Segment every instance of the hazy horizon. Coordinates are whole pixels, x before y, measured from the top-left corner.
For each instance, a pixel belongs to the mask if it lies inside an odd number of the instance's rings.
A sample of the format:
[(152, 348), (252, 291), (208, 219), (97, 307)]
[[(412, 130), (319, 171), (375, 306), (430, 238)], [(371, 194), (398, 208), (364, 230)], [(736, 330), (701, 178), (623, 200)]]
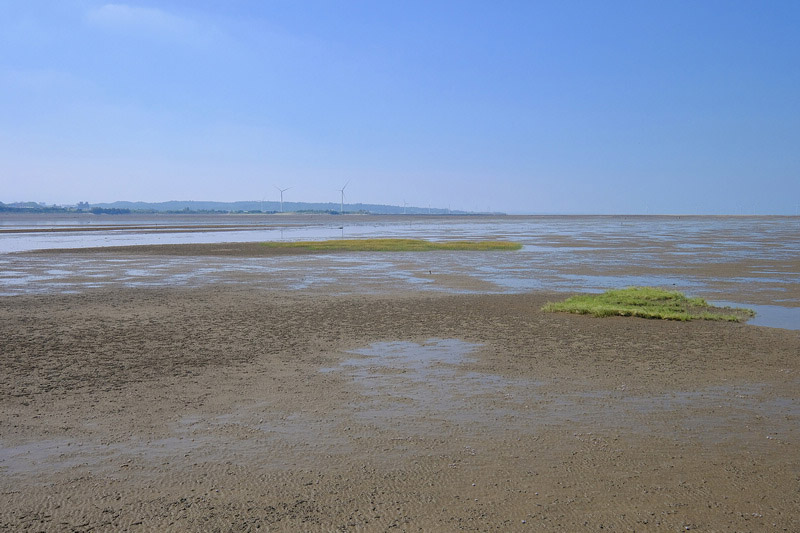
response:
[[(371, 211), (366, 214), (381, 215), (387, 214), (412, 216), (429, 214), (440, 215), (444, 214), (463, 215), (510, 216), (599, 216), (603, 217), (650, 216), (677, 217), (688, 216), (731, 217), (800, 217), (800, 209), (795, 213), (777, 214), (744, 212), (731, 213), (651, 212), (619, 212), (615, 213), (585, 212), (576, 211), (572, 212), (540, 211), (536, 212), (480, 211), (456, 210), (434, 205), (422, 206), (407, 204), (408, 213), (396, 212)], [(169, 200), (156, 202), (118, 200), (111, 202), (87, 203), (91, 206), (124, 206), (128, 204), (160, 205), (173, 203), (180, 204), (192, 203), (201, 204), (219, 204), (220, 214), (226, 214), (222, 208), (226, 205), (235, 212), (241, 212), (245, 214), (259, 214), (255, 212), (234, 211), (245, 207), (236, 207), (240, 204), (254, 204), (248, 208), (253, 210), (261, 204), (262, 200), (236, 200), (223, 202), (214, 200)], [(266, 214), (303, 214), (301, 210), (309, 210), (326, 208), (338, 213), (340, 204), (336, 202), (305, 202), (301, 200), (284, 203), (284, 212), (279, 211), (279, 200), (265, 200), (262, 212)], [(355, 203), (344, 202), (344, 214), (360, 214), (353, 209), (373, 206), (388, 209), (404, 210), (404, 206), (395, 204)], [(35, 203), (43, 207), (74, 208), (79, 207), (78, 203), (57, 202), (53, 203), (29, 201), (23, 202), (4, 202), (0, 199), (0, 204), (10, 205), (26, 203)], [(157, 211), (153, 214), (181, 214), (174, 211)], [(198, 206), (197, 211), (205, 208)]]
[(0, 175), (5, 203), (32, 201), (50, 204), (109, 203), (116, 201), (277, 201), (285, 188), (284, 202), (340, 203), (340, 190), (346, 185), (344, 202), (515, 214), (799, 214), (800, 205), (800, 2), (680, 1), (667, 3), (457, 2), (352, 3), (335, 1), (214, 3), (167, 0), (160, 2), (34, 1), (5, 3), (0, 28)]

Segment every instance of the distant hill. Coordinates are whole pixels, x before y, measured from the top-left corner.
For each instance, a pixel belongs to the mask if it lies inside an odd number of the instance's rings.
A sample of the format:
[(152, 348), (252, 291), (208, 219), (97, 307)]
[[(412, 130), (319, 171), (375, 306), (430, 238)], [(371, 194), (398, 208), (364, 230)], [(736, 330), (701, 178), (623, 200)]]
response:
[(34, 213), (42, 213), (65, 212), (67, 209), (63, 207), (54, 205), (49, 206), (43, 203), (29, 202), (16, 202), (7, 204), (0, 202), (0, 212), (11, 212)]
[[(215, 212), (236, 213), (263, 212), (274, 213), (279, 212), (281, 208), (280, 201), (248, 201), (226, 202), (198, 201), (171, 201), (158, 203), (117, 201), (110, 203), (89, 204), (89, 208), (113, 209), (117, 210), (122, 209), (139, 212), (163, 212), (167, 213), (186, 212)], [(352, 204), (344, 203), (344, 213), (398, 214), (468, 214), (464, 211), (451, 211), (447, 209), (437, 208), (407, 207), (376, 204), (364, 204), (360, 203)], [(340, 213), (341, 203), (283, 202), (283, 212), (301, 212)]]
[[(117, 201), (116, 202), (91, 204), (83, 202), (73, 206), (48, 205), (34, 202), (20, 202), (5, 204), (0, 201), (0, 212), (36, 213), (51, 212), (90, 212), (102, 214), (152, 213), (276, 213), (281, 211), (280, 201), (246, 201), (228, 202), (194, 201), (141, 202)], [(355, 203), (357, 204), (344, 204), (344, 213), (387, 214), (406, 214), (415, 215), (430, 214), (434, 215), (455, 214), (469, 214), (471, 212), (436, 208)], [(322, 213), (339, 214), (341, 207), (341, 203), (283, 202), (283, 212), (308, 213)]]

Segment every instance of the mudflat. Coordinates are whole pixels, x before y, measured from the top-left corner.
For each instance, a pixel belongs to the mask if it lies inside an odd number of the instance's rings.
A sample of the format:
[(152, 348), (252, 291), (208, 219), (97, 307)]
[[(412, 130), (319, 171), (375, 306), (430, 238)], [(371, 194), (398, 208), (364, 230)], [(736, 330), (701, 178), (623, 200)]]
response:
[(540, 307), (564, 294), (456, 294), (386, 290), (365, 294), (310, 289), (290, 291), (244, 283), (185, 288), (100, 288), (73, 294), (0, 296), (0, 529), (23, 531), (172, 531), (527, 531), (612, 530), (800, 531), (800, 332), (733, 323), (659, 321), (631, 318), (599, 318), (542, 312)]

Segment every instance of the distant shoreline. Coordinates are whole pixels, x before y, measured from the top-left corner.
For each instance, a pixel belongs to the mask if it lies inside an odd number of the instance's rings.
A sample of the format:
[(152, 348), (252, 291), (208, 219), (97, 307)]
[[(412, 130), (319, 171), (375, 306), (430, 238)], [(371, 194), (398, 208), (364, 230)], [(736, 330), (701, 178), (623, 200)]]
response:
[(231, 202), (197, 201), (140, 202), (118, 201), (117, 202), (92, 204), (81, 202), (75, 205), (50, 205), (34, 202), (19, 202), (7, 204), (0, 202), (0, 212), (25, 213), (83, 213), (104, 215), (153, 214), (197, 214), (204, 215), (227, 214), (277, 215), (287, 214), (319, 214), (338, 215), (347, 214), (454, 215), (484, 214), (499, 215), (504, 214), (497, 212), (474, 212), (444, 208), (422, 207), (356, 203), (344, 204), (339, 203), (256, 201), (239, 201)]

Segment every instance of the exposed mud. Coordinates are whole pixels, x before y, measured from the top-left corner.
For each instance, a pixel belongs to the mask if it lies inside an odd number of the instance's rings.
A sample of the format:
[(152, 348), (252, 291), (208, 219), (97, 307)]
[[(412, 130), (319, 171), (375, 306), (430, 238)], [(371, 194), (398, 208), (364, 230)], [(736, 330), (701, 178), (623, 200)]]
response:
[[(539, 308), (556, 294), (460, 294), (412, 291), (355, 293), (329, 286), (286, 290), (249, 281), (190, 288), (103, 287), (74, 294), (23, 294), (0, 299), (0, 529), (37, 531), (96, 530), (445, 531), (687, 530), (800, 531), (800, 332), (728, 323), (683, 323), (542, 313)], [(468, 276), (458, 282), (469, 290)]]

